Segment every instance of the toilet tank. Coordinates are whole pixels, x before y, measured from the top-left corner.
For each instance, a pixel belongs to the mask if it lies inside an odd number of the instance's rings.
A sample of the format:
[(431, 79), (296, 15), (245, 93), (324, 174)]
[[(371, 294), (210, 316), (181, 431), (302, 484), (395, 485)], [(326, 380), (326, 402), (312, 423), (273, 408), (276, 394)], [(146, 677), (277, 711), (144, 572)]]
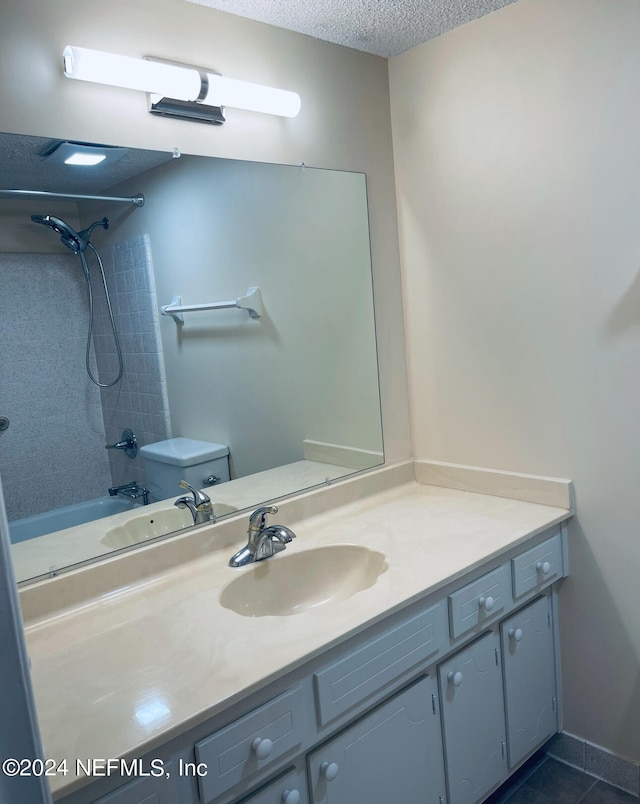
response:
[[(229, 480), (229, 449), (225, 445), (182, 437), (177, 437), (142, 446), (139, 451), (143, 458), (147, 475), (147, 484), (155, 500), (174, 498), (185, 492), (178, 485), (180, 480), (185, 480), (191, 485), (199, 489)], [(211, 478), (217, 478), (214, 484)]]

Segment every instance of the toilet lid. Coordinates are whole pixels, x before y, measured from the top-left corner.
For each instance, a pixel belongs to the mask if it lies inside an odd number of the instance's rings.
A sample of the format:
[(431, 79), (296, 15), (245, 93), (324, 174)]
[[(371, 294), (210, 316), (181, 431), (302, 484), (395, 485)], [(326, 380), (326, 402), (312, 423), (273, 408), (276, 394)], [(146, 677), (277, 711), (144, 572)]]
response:
[(211, 442), (181, 437), (178, 437), (142, 446), (139, 451), (142, 456), (160, 462), (182, 467), (189, 466), (210, 460), (227, 456), (229, 452), (228, 446)]

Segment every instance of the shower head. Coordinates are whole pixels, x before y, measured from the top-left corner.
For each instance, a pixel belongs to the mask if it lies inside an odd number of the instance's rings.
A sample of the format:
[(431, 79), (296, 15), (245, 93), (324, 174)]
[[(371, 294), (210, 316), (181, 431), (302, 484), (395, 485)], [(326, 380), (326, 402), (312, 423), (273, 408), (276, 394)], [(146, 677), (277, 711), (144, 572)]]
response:
[(79, 235), (64, 221), (56, 217), (49, 215), (44, 216), (40, 215), (32, 215), (31, 219), (33, 222), (48, 226), (54, 230), (60, 237), (62, 243), (69, 248), (76, 254), (80, 253), (83, 250)]
[(108, 229), (110, 223), (106, 217), (99, 221), (94, 222), (87, 228), (78, 233), (74, 230), (64, 221), (52, 215), (32, 215), (31, 219), (33, 222), (48, 226), (60, 235), (60, 241), (75, 254), (80, 254), (85, 251), (89, 244), (89, 240), (91, 233), (96, 226), (103, 226), (104, 229)]

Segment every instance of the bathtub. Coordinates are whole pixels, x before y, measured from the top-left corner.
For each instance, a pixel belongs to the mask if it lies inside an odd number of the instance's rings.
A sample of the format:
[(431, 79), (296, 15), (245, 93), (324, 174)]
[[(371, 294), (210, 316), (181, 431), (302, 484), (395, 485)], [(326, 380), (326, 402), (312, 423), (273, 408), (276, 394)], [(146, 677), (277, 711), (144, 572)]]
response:
[(130, 510), (139, 506), (136, 502), (119, 497), (112, 497), (108, 496), (66, 506), (54, 510), (15, 520), (9, 522), (10, 540), (15, 544), (53, 532), (92, 521), (104, 517)]

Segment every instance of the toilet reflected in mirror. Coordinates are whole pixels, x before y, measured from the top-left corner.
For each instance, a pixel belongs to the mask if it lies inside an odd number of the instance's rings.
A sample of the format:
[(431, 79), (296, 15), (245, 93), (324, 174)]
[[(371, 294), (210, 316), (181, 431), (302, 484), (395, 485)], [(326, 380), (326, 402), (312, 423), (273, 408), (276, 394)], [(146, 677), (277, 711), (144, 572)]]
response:
[(225, 445), (179, 437), (145, 445), (140, 450), (147, 476), (147, 483), (152, 499), (157, 500), (173, 498), (180, 494), (179, 482), (183, 480), (199, 490), (229, 481), (229, 449)]

